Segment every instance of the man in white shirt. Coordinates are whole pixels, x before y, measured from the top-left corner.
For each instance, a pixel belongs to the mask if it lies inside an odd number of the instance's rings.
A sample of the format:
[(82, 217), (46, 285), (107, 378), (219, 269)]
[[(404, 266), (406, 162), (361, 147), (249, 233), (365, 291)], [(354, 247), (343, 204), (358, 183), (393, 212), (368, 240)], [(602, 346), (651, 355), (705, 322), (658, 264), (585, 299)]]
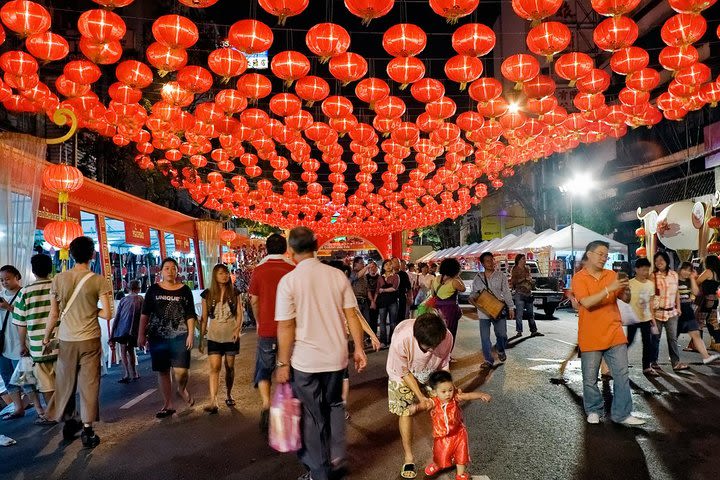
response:
[[(279, 383), (292, 382), (293, 390), (303, 407), (303, 447), (298, 453), (300, 459), (309, 471), (300, 478), (310, 480), (327, 480), (334, 469), (345, 465), (345, 407), (342, 400), (343, 377), (348, 365), (348, 328), (356, 346), (363, 345), (363, 333), (361, 325), (354, 313), (357, 302), (349, 281), (341, 271), (322, 263), (315, 258), (317, 240), (313, 231), (305, 227), (296, 227), (289, 233), (289, 247), (298, 266), (282, 278), (277, 288), (275, 319), (278, 323), (278, 343), (276, 379)], [(362, 348), (354, 351), (355, 365), (358, 373), (366, 368), (367, 358)]]

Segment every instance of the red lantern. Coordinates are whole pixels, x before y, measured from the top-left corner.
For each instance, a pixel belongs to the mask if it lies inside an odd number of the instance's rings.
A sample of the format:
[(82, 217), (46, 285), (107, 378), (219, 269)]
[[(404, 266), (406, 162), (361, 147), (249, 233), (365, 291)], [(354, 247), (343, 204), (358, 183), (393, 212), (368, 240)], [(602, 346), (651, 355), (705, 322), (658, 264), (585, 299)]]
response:
[(504, 60), (501, 66), (502, 75), (509, 81), (516, 83), (515, 89), (520, 91), (523, 82), (530, 80), (538, 75), (540, 70), (540, 66), (537, 60), (532, 56), (525, 54), (516, 54), (510, 56)]
[(229, 251), (222, 254), (222, 263), (230, 265), (236, 263), (237, 259), (237, 255), (232, 251)]
[(461, 25), (452, 35), (452, 47), (459, 55), (478, 56), (483, 56), (487, 54), (494, 48), (496, 41), (496, 36), (492, 29), (483, 24), (477, 23)]
[(629, 74), (626, 79), (626, 87), (642, 91), (650, 91), (658, 85), (660, 80), (660, 76), (658, 72), (651, 68), (646, 68)]
[(647, 251), (646, 247), (642, 246), (644, 247), (640, 247), (635, 250), (635, 253), (638, 258), (646, 258), (647, 256)]
[(526, 39), (526, 43), (530, 51), (536, 54), (545, 56), (548, 62), (552, 61), (554, 55), (567, 48), (571, 40), (571, 33), (568, 27), (559, 22), (545, 22), (532, 28), (528, 34)]
[(444, 85), (438, 80), (430, 78), (424, 78), (414, 83), (411, 88), (411, 94), (416, 100), (422, 103), (428, 103), (436, 101), (443, 97), (445, 93)]
[(479, 0), (429, 0), (430, 6), (436, 14), (445, 17), (448, 23), (453, 24), (457, 23), (460, 18), (468, 15), (475, 11), (479, 4)]
[(122, 47), (119, 41), (113, 41), (106, 43), (97, 43), (85, 37), (80, 38), (79, 46), (81, 51), (88, 59), (97, 64), (111, 64), (116, 62), (122, 57)]
[(25, 37), (45, 32), (51, 27), (51, 17), (48, 11), (44, 7), (37, 3), (31, 1), (19, 0), (6, 2), (0, 9), (0, 18), (5, 26), (12, 31), (16, 33), (21, 37)]
[(571, 88), (582, 77), (588, 74), (594, 67), (594, 61), (590, 56), (584, 53), (577, 52), (573, 52), (562, 55), (555, 63), (554, 69), (557, 75), (569, 81)]
[(231, 26), (229, 31), (228, 40), (232, 46), (245, 53), (250, 54), (263, 52), (269, 50), (274, 38), (272, 30), (265, 24), (256, 20), (251, 19), (238, 21)]
[(199, 33), (196, 25), (188, 18), (178, 15), (165, 15), (156, 19), (152, 26), (153, 35), (157, 42), (172, 49), (186, 49), (194, 45), (199, 38)]
[(503, 89), (502, 83), (498, 80), (493, 78), (481, 78), (471, 84), (468, 90), (470, 97), (474, 100), (480, 102), (487, 102), (496, 98), (502, 95)]
[(699, 86), (710, 80), (711, 74), (710, 68), (699, 62), (678, 71), (675, 76), (675, 81), (681, 84), (689, 86)]
[[(124, 7), (130, 5), (135, 0), (92, 0), (96, 3), (109, 9), (118, 8)], [(203, 0), (190, 0), (199, 2)]]
[(375, 111), (379, 117), (392, 118), (400, 118), (406, 111), (406, 106), (403, 100), (394, 96), (389, 96), (375, 103)]
[(322, 103), (322, 110), (325, 115), (330, 118), (348, 117), (353, 111), (353, 106), (351, 101), (344, 97), (340, 96), (332, 96), (325, 99)]
[(33, 75), (37, 73), (39, 67), (37, 61), (30, 55), (22, 51), (16, 50), (11, 51), (0, 54), (0, 67), (7, 73), (18, 76)]
[(667, 70), (674, 72), (690, 66), (696, 63), (699, 59), (699, 53), (696, 48), (691, 45), (685, 46), (669, 46), (662, 49), (658, 59), (660, 64)]
[(444, 70), (447, 78), (460, 84), (460, 90), (464, 90), (467, 84), (476, 80), (483, 74), (483, 65), (481, 60), (476, 57), (472, 57), (464, 55), (456, 55), (448, 60), (445, 64)]
[[(74, 221), (66, 220), (52, 221), (44, 227), (43, 236), (47, 242), (56, 248), (67, 251), (72, 241), (73, 240), (83, 235), (82, 227)], [(67, 259), (67, 252), (63, 255), (61, 252), (61, 259)]]
[(611, 69), (616, 73), (622, 75), (626, 75), (644, 68), (649, 64), (649, 53), (644, 49), (639, 47), (631, 46), (617, 51), (613, 54), (610, 61)]
[(637, 40), (639, 32), (637, 24), (629, 17), (621, 16), (608, 18), (602, 21), (595, 29), (593, 33), (593, 40), (598, 47), (604, 50), (612, 52), (631, 46)]
[(354, 15), (361, 18), (363, 25), (368, 25), (372, 19), (381, 17), (387, 14), (394, 6), (394, 0), (345, 0), (345, 7)]
[(544, 75), (537, 75), (536, 77), (528, 81), (523, 84), (523, 92), (530, 98), (539, 98), (546, 97), (555, 93), (556, 84), (551, 77)]
[(555, 15), (563, 3), (562, 0), (512, 0), (512, 7), (516, 14), (520, 17), (533, 22), (533, 26), (539, 24), (543, 19)]
[(256, 101), (269, 95), (272, 89), (272, 85), (269, 79), (263, 75), (254, 73), (242, 75), (238, 80), (237, 85), (238, 92), (249, 100)]
[(183, 49), (174, 48), (163, 45), (157, 42), (150, 44), (146, 50), (146, 56), (149, 63), (158, 70), (159, 75), (162, 77), (168, 73), (178, 70), (187, 64), (188, 58), (187, 52)]
[(183, 88), (194, 94), (200, 94), (206, 92), (212, 87), (213, 79), (209, 71), (204, 68), (197, 66), (186, 66), (179, 70), (177, 74), (177, 83)]
[(455, 113), (457, 108), (455, 103), (450, 97), (443, 97), (440, 99), (425, 105), (425, 109), (432, 119), (446, 119), (452, 117)]
[(229, 245), (232, 242), (237, 238), (237, 233), (234, 231), (225, 229), (220, 232), (219, 237), (222, 242)]
[(576, 85), (579, 91), (587, 93), (600, 93), (605, 91), (609, 87), (611, 79), (610, 74), (609, 74), (603, 70), (597, 69), (593, 69), (586, 75), (579, 79)]
[(270, 14), (278, 17), (278, 25), (285, 25), (286, 18), (297, 15), (306, 9), (309, 3), (309, 0), (259, 0), (259, 4), (261, 8)]
[(44, 61), (55, 61), (64, 58), (69, 52), (69, 47), (68, 43), (62, 36), (49, 32), (45, 32), (29, 36), (26, 41), (26, 49), (35, 57)]
[(374, 108), (374, 103), (387, 97), (390, 92), (390, 88), (384, 80), (372, 77), (361, 80), (355, 87), (355, 93), (358, 99), (369, 104), (371, 108)]
[(711, 105), (711, 107), (716, 107), (720, 99), (720, 83), (716, 82), (711, 82), (702, 86), (700, 90), (700, 96), (703, 101)]
[(611, 17), (627, 14), (638, 6), (641, 0), (591, 0), (592, 8), (601, 15)]
[[(143, 89), (150, 85), (153, 80), (152, 70), (144, 63), (134, 60), (127, 60), (120, 63), (116, 68), (116, 76), (119, 81), (134, 88)], [(98, 71), (98, 79), (99, 77), (99, 69)], [(70, 76), (67, 77), (72, 79)]]
[(330, 90), (329, 84), (322, 78), (315, 76), (306, 76), (299, 79), (295, 84), (295, 90), (298, 96), (307, 102), (306, 105), (311, 106), (315, 102), (324, 100), (328, 95)]
[(125, 23), (120, 16), (108, 10), (94, 9), (82, 13), (78, 20), (78, 29), (83, 36), (97, 43), (105, 43), (120, 40), (125, 35), (126, 29)]
[(393, 80), (401, 84), (399, 89), (404, 90), (409, 85), (423, 78), (425, 74), (425, 66), (422, 61), (414, 57), (396, 57), (389, 62), (386, 70), (389, 77)]
[(284, 117), (298, 113), (302, 107), (302, 101), (296, 96), (289, 93), (280, 93), (282, 94), (277, 94), (271, 98), (269, 105), (270, 110), (276, 115), (279, 116)]
[(310, 63), (307, 57), (301, 53), (296, 51), (284, 51), (275, 55), (271, 62), (271, 69), (273, 74), (284, 81), (286, 86), (290, 86), (295, 81), (307, 75), (310, 69)]
[(329, 70), (333, 77), (341, 81), (344, 87), (354, 81), (358, 80), (367, 74), (368, 66), (367, 61), (360, 55), (350, 52), (346, 52), (331, 59), (329, 63)]
[(76, 191), (82, 186), (84, 178), (80, 170), (70, 165), (64, 164), (50, 164), (44, 169), (42, 177), (43, 184), (48, 190), (59, 194), (60, 202), (66, 204), (68, 197), (68, 193)]
[(698, 41), (705, 34), (707, 27), (707, 23), (703, 17), (699, 14), (681, 13), (668, 19), (663, 25), (661, 29), (661, 38), (666, 45), (680, 47), (689, 45)]
[(245, 55), (231, 48), (221, 48), (213, 51), (208, 57), (208, 66), (214, 73), (222, 77), (223, 83), (227, 83), (231, 77), (239, 76), (246, 71), (248, 65)]
[(331, 58), (347, 51), (350, 44), (350, 37), (347, 31), (342, 26), (332, 23), (320, 23), (310, 28), (307, 33), (305, 39), (307, 45), (311, 52), (320, 57), (320, 63), (326, 63)]
[(415, 56), (423, 51), (427, 43), (427, 36), (421, 28), (412, 24), (398, 24), (391, 27), (384, 33), (382, 42), (384, 48), (389, 55), (396, 57), (408, 57)]

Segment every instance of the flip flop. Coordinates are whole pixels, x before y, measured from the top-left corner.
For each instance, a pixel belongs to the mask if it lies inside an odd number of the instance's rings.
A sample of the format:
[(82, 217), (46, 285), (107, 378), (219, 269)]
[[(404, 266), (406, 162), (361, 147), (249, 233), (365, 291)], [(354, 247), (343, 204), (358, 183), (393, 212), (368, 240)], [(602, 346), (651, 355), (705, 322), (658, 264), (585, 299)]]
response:
[(225, 400), (226, 405), (229, 407), (235, 406), (236, 404), (235, 400), (231, 398)]
[(410, 479), (414, 479), (417, 475), (416, 468), (414, 463), (405, 463), (402, 467), (400, 475), (403, 478)]
[(166, 418), (171, 416), (175, 413), (175, 409), (166, 409), (164, 408), (162, 409), (156, 413), (156, 418), (161, 418), (159, 419)]

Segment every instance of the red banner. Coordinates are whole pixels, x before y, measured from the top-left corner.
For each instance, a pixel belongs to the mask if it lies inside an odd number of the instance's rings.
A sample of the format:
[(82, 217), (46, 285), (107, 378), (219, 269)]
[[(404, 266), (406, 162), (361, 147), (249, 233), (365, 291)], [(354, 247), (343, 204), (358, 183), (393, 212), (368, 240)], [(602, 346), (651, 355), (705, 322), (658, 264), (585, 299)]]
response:
[[(42, 195), (40, 199), (38, 207), (37, 216), (36, 228), (42, 230), (51, 222), (61, 220), (59, 205), (56, 197), (51, 197)], [(68, 204), (67, 209), (68, 220), (78, 223), (80, 223), (80, 208), (71, 204)]]
[(174, 235), (175, 243), (175, 250), (181, 253), (190, 253), (190, 241), (189, 237), (182, 236), (178, 235)]
[(151, 243), (150, 230), (148, 226), (127, 221), (125, 221), (125, 243), (145, 247), (150, 247)]

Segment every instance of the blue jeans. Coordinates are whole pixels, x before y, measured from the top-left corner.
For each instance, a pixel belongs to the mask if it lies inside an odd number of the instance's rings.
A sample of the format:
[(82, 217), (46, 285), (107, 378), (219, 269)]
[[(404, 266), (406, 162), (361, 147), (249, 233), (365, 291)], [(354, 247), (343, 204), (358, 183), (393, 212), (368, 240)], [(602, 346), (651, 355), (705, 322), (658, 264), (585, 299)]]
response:
[(677, 341), (678, 316), (674, 316), (664, 322), (655, 320), (660, 334), (653, 336), (654, 352), (653, 350), (654, 357), (653, 361), (657, 363), (659, 356), (660, 342), (663, 329), (666, 330), (668, 349), (672, 367), (681, 362), (680, 361), (680, 353)]
[(398, 322), (398, 304), (395, 302), (387, 306), (378, 308), (378, 321), (379, 335), (378, 335), (380, 342), (386, 345), (390, 344), (393, 331)]
[(507, 325), (505, 317), (494, 320), (481, 318), (479, 320), (481, 340), (483, 354), (485, 361), (491, 364), (494, 363), (491, 350), (492, 350), (492, 345), (490, 337), (490, 327), (493, 326), (496, 338), (496, 349), (499, 354), (504, 354), (507, 341)]
[(516, 330), (519, 334), (523, 332), (523, 320), (527, 320), (530, 328), (530, 332), (533, 333), (537, 331), (537, 326), (534, 317), (534, 308), (532, 296), (528, 296), (519, 294), (514, 294), (513, 299), (516, 310)]
[(628, 373), (628, 359), (627, 344), (621, 344), (602, 351), (581, 351), (581, 364), (583, 379), (583, 401), (586, 414), (596, 413), (599, 415), (603, 415), (603, 397), (597, 385), (600, 363), (603, 358), (606, 362), (613, 378), (613, 397), (611, 409), (611, 419), (615, 422), (621, 422), (631, 415), (632, 409), (632, 401)]

